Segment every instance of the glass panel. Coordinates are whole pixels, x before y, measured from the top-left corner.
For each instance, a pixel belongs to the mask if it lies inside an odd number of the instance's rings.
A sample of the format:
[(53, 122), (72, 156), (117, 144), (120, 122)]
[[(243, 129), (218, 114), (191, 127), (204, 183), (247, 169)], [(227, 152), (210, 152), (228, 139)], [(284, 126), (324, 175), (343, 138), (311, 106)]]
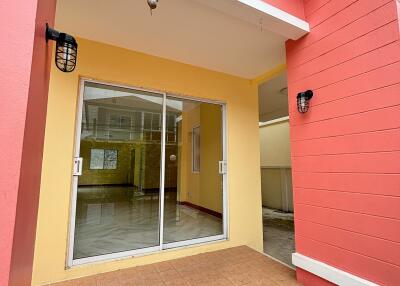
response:
[[(218, 105), (187, 100), (182, 100), (167, 98), (167, 129), (165, 157), (165, 190), (164, 223), (164, 243), (169, 243), (219, 235), (223, 234), (223, 178), (219, 171), (219, 161), (223, 160), (222, 121), (222, 106)], [(192, 169), (197, 164), (197, 170)], [(196, 150), (192, 150), (195, 145)], [(196, 161), (192, 162), (194, 157)]]
[(157, 94), (93, 83), (86, 83), (84, 89), (83, 108), (81, 122), (80, 156), (83, 160), (83, 171), (78, 180), (76, 216), (75, 223), (74, 259), (83, 258), (119, 252), (150, 247), (159, 245), (159, 206), (161, 143), (160, 136), (146, 136), (143, 132), (143, 122), (152, 131), (152, 115), (161, 119), (163, 98)]

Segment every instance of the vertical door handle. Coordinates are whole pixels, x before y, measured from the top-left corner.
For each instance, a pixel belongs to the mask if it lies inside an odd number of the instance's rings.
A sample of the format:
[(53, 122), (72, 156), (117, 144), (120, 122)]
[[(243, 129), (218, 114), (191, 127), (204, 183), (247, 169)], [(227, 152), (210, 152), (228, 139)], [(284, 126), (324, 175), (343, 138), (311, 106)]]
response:
[(226, 169), (227, 169), (226, 165), (226, 161), (219, 161), (219, 174), (226, 174)]
[(79, 157), (75, 157), (74, 159), (73, 174), (75, 176), (81, 176), (82, 174), (82, 168), (83, 158)]

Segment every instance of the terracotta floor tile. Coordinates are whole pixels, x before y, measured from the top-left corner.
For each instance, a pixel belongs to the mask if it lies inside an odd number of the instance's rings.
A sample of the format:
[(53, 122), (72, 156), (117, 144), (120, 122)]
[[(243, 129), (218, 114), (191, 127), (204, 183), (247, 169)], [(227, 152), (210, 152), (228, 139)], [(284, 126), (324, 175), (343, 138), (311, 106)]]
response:
[[(119, 279), (121, 283), (127, 282), (134, 281), (138, 282), (143, 280), (142, 274), (135, 269), (137, 268), (130, 268), (132, 269), (122, 270), (120, 274)], [(135, 270), (136, 271), (129, 271), (131, 270)]]
[(62, 281), (64, 282), (52, 283), (54, 284), (49, 284), (49, 286), (73, 286), (72, 281)]
[(178, 259), (171, 261), (172, 266), (176, 269), (180, 268), (184, 268), (189, 266), (194, 262), (192, 261), (194, 260), (190, 259), (180, 258), (182, 259)]
[(115, 272), (110, 272), (97, 275), (96, 278), (96, 286), (119, 286), (120, 284), (120, 276), (119, 278), (120, 272), (118, 271), (113, 271)]
[(286, 275), (277, 275), (272, 277), (271, 276), (271, 281), (272, 280), (277, 284), (280, 286), (284, 286), (289, 285), (287, 286), (301, 285), (301, 284), (297, 282), (295, 278), (289, 277)]
[(208, 281), (206, 277), (200, 273), (190, 273), (182, 277), (184, 280), (188, 282), (188, 284), (193, 285), (197, 285), (204, 282)]
[(96, 286), (96, 277), (94, 276), (89, 276), (87, 277), (76, 279), (72, 281), (74, 283), (71, 285), (76, 286)]
[(151, 282), (154, 283), (162, 282), (162, 279), (159, 273), (148, 273), (142, 276), (143, 279), (147, 284)]
[(200, 272), (200, 276), (201, 275), (211, 281), (213, 280), (220, 279), (224, 278), (223, 274), (216, 270), (206, 270), (208, 271)]
[(189, 275), (195, 273), (199, 273), (199, 269), (196, 265), (192, 264), (188, 264), (190, 265), (183, 265), (180, 267), (174, 267), (175, 270), (179, 272), (181, 276), (184, 276)]
[(158, 272), (161, 272), (174, 269), (174, 268), (171, 262), (167, 261), (163, 262), (162, 262), (155, 264), (155, 267)]
[(123, 286), (147, 286), (144, 280), (126, 280), (128, 281), (121, 282), (120, 285)]
[(228, 276), (230, 277), (225, 277), (229, 280), (235, 285), (239, 286), (248, 284), (252, 282), (254, 282), (252, 278), (246, 273), (239, 273), (241, 274), (235, 274)]
[(179, 278), (182, 278), (180, 274), (174, 269), (170, 269), (172, 270), (163, 271), (165, 272), (160, 272), (160, 274), (162, 281), (166, 282), (167, 281), (175, 280)]
[(154, 273), (158, 273), (157, 272), (156, 268), (154, 264), (150, 264), (150, 265), (139, 266), (137, 267), (137, 271), (138, 271), (142, 274)]
[(226, 277), (240, 273), (239, 265), (232, 265), (230, 264), (220, 269), (219, 272), (223, 274)]
[(147, 286), (165, 286), (165, 283), (162, 281), (153, 281), (147, 280), (149, 281), (145, 281), (144, 285)]
[(178, 279), (175, 279), (164, 282), (164, 285), (169, 286), (190, 286), (185, 280), (181, 278), (176, 278)]
[(121, 270), (109, 273), (100, 274), (70, 281), (49, 285), (52, 286), (242, 286), (297, 286), (301, 285), (296, 280), (295, 271), (247, 247), (244, 246), (212, 252), (206, 253), (159, 263), (131, 268)]
[(190, 269), (186, 269), (186, 268), (184, 269), (178, 269), (177, 271), (182, 278), (183, 276), (183, 278), (191, 275), (195, 273), (197, 273), (197, 271), (194, 271)]
[(273, 281), (269, 279), (265, 279), (266, 278), (262, 279), (258, 280), (260, 281), (255, 281), (250, 283), (247, 285), (245, 286), (280, 286), (280, 285)]
[(213, 281), (211, 281), (209, 285), (212, 286), (233, 286), (234, 284), (229, 280), (225, 278), (221, 278), (217, 279)]

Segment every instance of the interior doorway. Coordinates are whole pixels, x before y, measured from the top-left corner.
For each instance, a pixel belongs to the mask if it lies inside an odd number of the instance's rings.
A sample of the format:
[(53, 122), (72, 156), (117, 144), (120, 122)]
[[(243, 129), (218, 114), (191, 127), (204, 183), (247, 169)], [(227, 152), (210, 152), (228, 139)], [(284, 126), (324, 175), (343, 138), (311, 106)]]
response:
[(288, 108), (287, 79), (286, 72), (282, 72), (259, 86), (260, 145), (261, 155), (262, 204), (263, 212), (263, 228), (264, 252), (268, 255), (292, 267), (291, 258), (292, 253), (295, 252), (294, 235), (293, 194), (291, 172), (289, 125)]

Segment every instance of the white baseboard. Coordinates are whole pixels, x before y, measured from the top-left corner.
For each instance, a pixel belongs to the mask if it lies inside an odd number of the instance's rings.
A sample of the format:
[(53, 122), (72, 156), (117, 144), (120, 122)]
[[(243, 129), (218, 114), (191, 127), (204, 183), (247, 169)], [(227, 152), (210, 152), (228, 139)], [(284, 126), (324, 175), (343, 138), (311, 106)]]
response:
[(307, 271), (328, 281), (340, 286), (379, 286), (379, 285), (359, 277), (326, 264), (319, 261), (303, 255), (298, 253), (292, 253), (292, 263), (297, 267)]

